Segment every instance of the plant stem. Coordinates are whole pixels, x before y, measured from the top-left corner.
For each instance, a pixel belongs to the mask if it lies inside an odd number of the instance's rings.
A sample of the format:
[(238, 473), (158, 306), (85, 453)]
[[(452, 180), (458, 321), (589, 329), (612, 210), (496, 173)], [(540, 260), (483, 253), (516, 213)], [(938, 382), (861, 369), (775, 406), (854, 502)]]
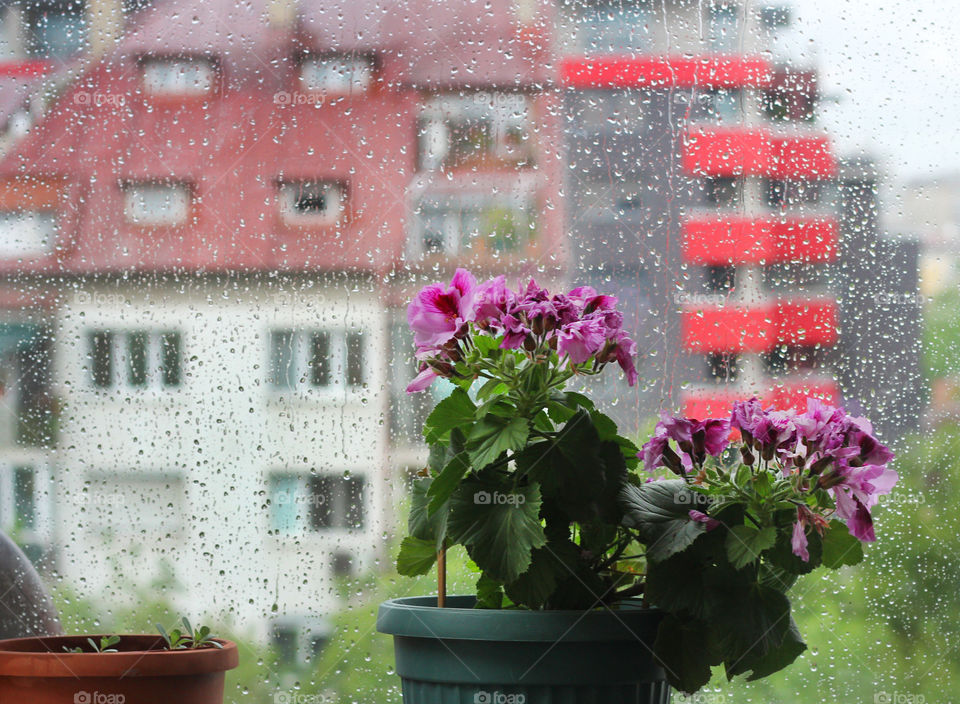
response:
[(444, 538), (437, 556), (438, 595), (437, 600), (437, 606), (444, 609), (446, 600), (446, 543)]

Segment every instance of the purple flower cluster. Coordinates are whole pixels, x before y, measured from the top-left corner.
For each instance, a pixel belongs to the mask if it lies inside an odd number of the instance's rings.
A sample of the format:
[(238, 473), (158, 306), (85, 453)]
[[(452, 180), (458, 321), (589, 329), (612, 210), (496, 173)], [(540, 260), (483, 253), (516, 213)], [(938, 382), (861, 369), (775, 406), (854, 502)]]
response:
[[(657, 424), (654, 435), (643, 447), (640, 455), (648, 472), (663, 466), (684, 477), (693, 468), (701, 466), (707, 455), (719, 456), (729, 447), (731, 428), (740, 432), (740, 454), (745, 465), (753, 466), (760, 457), (767, 467), (773, 461), (783, 476), (797, 478), (796, 488), (801, 494), (823, 489), (833, 498), (836, 516), (845, 521), (852, 535), (865, 542), (876, 540), (870, 511), (881, 495), (889, 493), (900, 477), (887, 466), (894, 454), (874, 437), (871, 424), (865, 419), (847, 415), (843, 410), (811, 398), (804, 413), (787, 410), (764, 409), (757, 398), (734, 403), (730, 420), (710, 419), (700, 421), (666, 416)], [(793, 553), (809, 561), (807, 534), (812, 529), (824, 532), (828, 520), (805, 506), (800, 504), (792, 538)], [(679, 452), (672, 449), (670, 440), (677, 445)]]
[(407, 388), (408, 393), (424, 390), (439, 376), (452, 376), (454, 369), (453, 365), (461, 359), (460, 341), (475, 331), (502, 337), (500, 347), (504, 349), (523, 349), (531, 353), (544, 345), (557, 352), (561, 359), (578, 366), (592, 359), (601, 365), (615, 360), (623, 370), (631, 386), (638, 380), (635, 368), (636, 343), (623, 331), (623, 315), (616, 310), (616, 297), (598, 294), (592, 287), (578, 287), (566, 294), (551, 294), (531, 279), (524, 290), (514, 291), (508, 288), (502, 275), (479, 284), (473, 275), (463, 269), (457, 269), (449, 285), (433, 284), (420, 291), (408, 307), (408, 323), (415, 335), (420, 372)]

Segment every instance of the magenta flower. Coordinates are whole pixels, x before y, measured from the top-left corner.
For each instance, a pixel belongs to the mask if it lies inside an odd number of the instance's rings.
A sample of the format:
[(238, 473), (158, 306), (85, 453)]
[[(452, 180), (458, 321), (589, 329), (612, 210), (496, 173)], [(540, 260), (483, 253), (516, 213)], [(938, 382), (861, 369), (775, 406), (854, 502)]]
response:
[(621, 332), (616, 339), (615, 347), (613, 351), (616, 359), (619, 365), (625, 374), (629, 386), (635, 386), (638, 380), (638, 376), (635, 365), (636, 347), (636, 343), (630, 338)]
[(596, 318), (586, 318), (562, 327), (559, 332), (557, 351), (562, 356), (567, 355), (573, 364), (581, 364), (601, 350), (606, 341), (605, 330), (602, 321)]
[(865, 465), (861, 467), (845, 467), (838, 469), (842, 477), (841, 482), (829, 488), (835, 499), (837, 515), (846, 521), (851, 534), (865, 542), (873, 542), (875, 538), (870, 510), (879, 500), (878, 496), (890, 493), (899, 478), (896, 471), (877, 465)]
[(439, 375), (433, 369), (426, 365), (424, 365), (417, 377), (414, 378), (406, 388), (406, 393), (414, 393), (422, 391), (428, 388)]
[(705, 513), (694, 509), (688, 510), (688, 517), (695, 522), (704, 523), (707, 533), (720, 525), (720, 521), (711, 517)]
[(408, 307), (407, 315), (408, 323), (415, 334), (415, 342), (418, 347), (437, 347), (450, 340), (463, 323), (473, 321), (475, 316), (475, 298), (477, 291), (476, 279), (464, 269), (458, 267), (448, 287), (437, 284), (430, 285), (421, 290)]
[(755, 396), (747, 401), (737, 401), (733, 403), (731, 418), (731, 425), (745, 434), (745, 439), (748, 440), (754, 436), (758, 426), (764, 416), (764, 412), (760, 402)]
[(694, 447), (700, 443), (700, 433), (704, 434), (702, 441), (705, 451), (712, 456), (719, 456), (728, 447), (731, 427), (729, 419), (707, 419), (697, 423), (693, 431)]
[(798, 520), (794, 523), (791, 541), (791, 545), (793, 554), (799, 557), (805, 562), (809, 562), (808, 541), (802, 519), (798, 515)]
[(516, 294), (506, 286), (504, 275), (500, 275), (481, 284), (477, 287), (475, 299), (475, 319), (479, 322), (495, 322), (512, 308), (516, 301)]
[(511, 314), (505, 314), (501, 318), (498, 324), (504, 334), (504, 338), (500, 345), (501, 349), (517, 349), (521, 347), (531, 331), (519, 318)]

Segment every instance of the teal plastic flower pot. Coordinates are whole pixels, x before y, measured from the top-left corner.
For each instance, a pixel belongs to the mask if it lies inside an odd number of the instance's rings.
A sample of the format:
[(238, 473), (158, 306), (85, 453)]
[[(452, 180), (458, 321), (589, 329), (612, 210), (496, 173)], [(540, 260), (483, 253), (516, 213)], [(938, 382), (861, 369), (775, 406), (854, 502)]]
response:
[(401, 678), (404, 704), (668, 704), (671, 692), (663, 671), (654, 661), (651, 648), (663, 613), (629, 602), (614, 610), (574, 611), (475, 610), (473, 596), (448, 597), (446, 608), (436, 608), (436, 597), (410, 597), (387, 601), (378, 608), (377, 631), (395, 636), (396, 671)]

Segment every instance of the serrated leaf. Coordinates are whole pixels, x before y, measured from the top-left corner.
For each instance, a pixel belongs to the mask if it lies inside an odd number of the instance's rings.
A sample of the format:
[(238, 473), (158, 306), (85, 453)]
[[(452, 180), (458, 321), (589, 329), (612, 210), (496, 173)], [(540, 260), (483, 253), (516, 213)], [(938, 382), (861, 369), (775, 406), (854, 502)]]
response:
[(854, 565), (859, 563), (863, 558), (862, 544), (857, 538), (850, 534), (846, 525), (841, 521), (835, 519), (830, 522), (828, 529), (823, 537), (823, 549), (822, 564), (832, 569), (837, 569), (844, 565)]
[(707, 684), (711, 676), (711, 665), (718, 664), (712, 661), (709, 651), (704, 645), (704, 625), (692, 620), (682, 620), (669, 614), (659, 625), (656, 639), (653, 645), (653, 650), (656, 661), (662, 666), (671, 686), (680, 691), (692, 694)]
[(728, 532), (725, 544), (728, 559), (735, 569), (739, 569), (757, 560), (762, 552), (774, 546), (777, 536), (776, 528), (769, 526), (761, 529), (745, 524), (732, 527)]
[(424, 435), (427, 442), (433, 444), (441, 441), (452, 429), (474, 423), (476, 407), (466, 391), (461, 388), (457, 388), (446, 398), (439, 402), (427, 418), (424, 425)]
[(447, 534), (447, 523), (449, 508), (449, 502), (431, 514), (428, 510), (430, 499), (427, 494), (434, 479), (428, 478), (415, 481), (411, 488), (411, 507), (408, 522), (408, 530), (411, 536), (427, 541), (432, 541), (438, 550)]
[(416, 576), (425, 574), (430, 571), (437, 558), (438, 551), (432, 541), (422, 540), (411, 535), (403, 539), (397, 559), (397, 572), (404, 576)]
[(504, 593), (502, 585), (485, 574), (481, 574), (476, 586), (477, 598), (475, 608), (486, 609), (502, 609), (504, 600)]
[(467, 451), (474, 469), (479, 470), (496, 460), (502, 453), (508, 450), (518, 450), (523, 448), (529, 435), (528, 423), (524, 418), (515, 416), (511, 418), (491, 414), (486, 416), (472, 427), (467, 439)]
[(443, 469), (433, 480), (427, 490), (426, 494), (429, 499), (427, 510), (428, 516), (433, 516), (448, 500), (459, 484), (462, 478), (470, 468), (469, 458), (466, 452), (462, 452), (451, 459)]
[(451, 540), (466, 547), (471, 558), (492, 578), (504, 583), (512, 582), (530, 566), (532, 550), (544, 545), (546, 540), (539, 516), (541, 500), (539, 486), (533, 482), (529, 486), (506, 489), (482, 482), (472, 477), (464, 479), (450, 500), (448, 534)]
[(698, 498), (686, 485), (682, 479), (646, 483), (639, 486), (628, 484), (623, 487), (620, 497), (624, 507), (624, 524), (637, 529), (646, 544), (648, 560), (655, 562), (664, 560), (685, 549), (706, 531), (706, 523), (690, 520), (689, 511), (697, 506)]
[(505, 593), (514, 602), (536, 610), (542, 608), (553, 593), (559, 581), (575, 573), (574, 564), (577, 560), (578, 552), (575, 545), (570, 541), (550, 542), (546, 545), (533, 551), (529, 568), (516, 579), (504, 586)]

